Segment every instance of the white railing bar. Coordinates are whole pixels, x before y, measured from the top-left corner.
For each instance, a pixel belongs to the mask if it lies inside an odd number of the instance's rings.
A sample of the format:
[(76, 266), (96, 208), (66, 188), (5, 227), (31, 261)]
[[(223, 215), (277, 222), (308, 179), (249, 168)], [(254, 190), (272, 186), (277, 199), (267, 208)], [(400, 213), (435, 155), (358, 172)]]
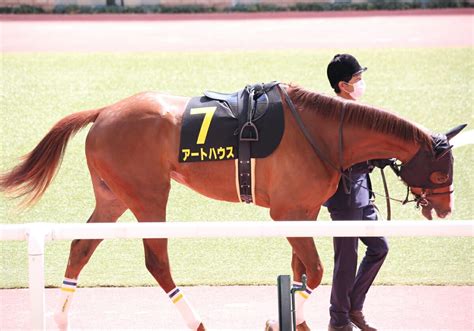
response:
[(395, 236), (407, 237), (422, 236), (455, 236), (470, 237), (474, 236), (474, 221), (470, 220), (462, 221), (393, 221), (389, 222), (359, 221), (318, 222), (312, 221), (285, 221), (273, 222), (269, 221), (255, 222), (178, 222), (128, 223), (95, 223), (91, 224), (75, 223), (68, 224), (38, 223), (11, 225), (0, 224), (0, 240), (27, 240), (26, 235), (32, 227), (43, 232), (47, 240), (98, 239), (127, 238), (186, 238), (247, 237), (334, 237)]

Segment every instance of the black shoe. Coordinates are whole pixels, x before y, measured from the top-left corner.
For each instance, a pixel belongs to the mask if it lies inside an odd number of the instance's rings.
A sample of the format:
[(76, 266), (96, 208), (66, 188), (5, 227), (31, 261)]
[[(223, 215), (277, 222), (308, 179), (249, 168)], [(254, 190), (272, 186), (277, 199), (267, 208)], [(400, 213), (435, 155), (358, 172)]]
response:
[(352, 323), (357, 327), (363, 331), (377, 331), (376, 327), (371, 326), (366, 322), (365, 317), (362, 311), (352, 311), (349, 313), (349, 317)]
[(352, 323), (349, 323), (343, 326), (335, 326), (331, 324), (329, 324), (328, 329), (328, 331), (352, 331), (353, 329)]

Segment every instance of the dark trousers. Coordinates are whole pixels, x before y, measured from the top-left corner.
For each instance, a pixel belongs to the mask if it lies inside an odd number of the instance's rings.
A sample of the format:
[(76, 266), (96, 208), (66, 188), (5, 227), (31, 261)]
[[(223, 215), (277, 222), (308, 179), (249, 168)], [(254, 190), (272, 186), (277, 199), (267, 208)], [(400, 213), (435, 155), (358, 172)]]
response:
[[(336, 237), (333, 239), (334, 251), (334, 262), (333, 281), (330, 302), (330, 314), (331, 318), (330, 323), (335, 326), (341, 326), (349, 323), (349, 312), (355, 310), (362, 310), (366, 295), (383, 263), (388, 252), (388, 244), (386, 238), (382, 237)], [(371, 204), (363, 208), (342, 210), (330, 210), (332, 220), (369, 220), (373, 221), (377, 220), (377, 216), (374, 206)], [(359, 238), (367, 248), (366, 252), (356, 274), (358, 254), (358, 242)]]

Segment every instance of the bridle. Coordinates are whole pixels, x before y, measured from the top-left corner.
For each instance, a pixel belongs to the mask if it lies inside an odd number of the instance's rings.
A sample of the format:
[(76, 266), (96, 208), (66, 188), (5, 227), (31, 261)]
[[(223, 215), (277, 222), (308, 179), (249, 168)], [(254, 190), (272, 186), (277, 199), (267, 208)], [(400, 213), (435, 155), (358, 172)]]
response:
[[(397, 164), (395, 160), (392, 160), (392, 163), (389, 165), (397, 177), (401, 178), (407, 186), (407, 191), (405, 199), (403, 201), (397, 200), (404, 205), (411, 202), (415, 202), (416, 209), (422, 207), (426, 208), (431, 206), (431, 201), (430, 203), (429, 197), (433, 196), (437, 196), (448, 195), (454, 193), (454, 190), (451, 190), (443, 192), (433, 192), (433, 188), (428, 188), (414, 187), (410, 186), (407, 182), (403, 180), (403, 178), (400, 173), (401, 172), (400, 168), (404, 165)], [(411, 190), (411, 194), (415, 197), (411, 200), (409, 200), (410, 188), (420, 188), (420, 194), (415, 193)], [(439, 187), (445, 187), (450, 186), (451, 182), (449, 185), (441, 186)], [(385, 179), (384, 184), (385, 186)]]
[(431, 204), (430, 199), (429, 201), (428, 197), (433, 196), (446, 195), (454, 193), (454, 190), (452, 190), (444, 192), (430, 192), (423, 188), (422, 190), (421, 188), (421, 194), (416, 194), (412, 192), (412, 194), (416, 197), (412, 200), (408, 200), (404, 203), (411, 202), (415, 202), (417, 208), (422, 207), (429, 207)]
[[(385, 190), (385, 194), (381, 194), (361, 185), (360, 186), (375, 195), (386, 198), (388, 215), (387, 219), (390, 220), (390, 200), (398, 202), (404, 205), (414, 201), (417, 209), (421, 207), (426, 208), (431, 206), (430, 197), (444, 195), (453, 193), (455, 191), (451, 190), (444, 192), (433, 192), (434, 188), (446, 187), (452, 184), (452, 160), (451, 147), (445, 135), (433, 135), (434, 143), (433, 149), (443, 147), (439, 156), (433, 155), (433, 151), (422, 148), (417, 152), (413, 158), (404, 164), (399, 164), (393, 159), (389, 166), (400, 179), (404, 182), (407, 187), (407, 194), (404, 200), (393, 198), (389, 196), (389, 192), (387, 186), (383, 169), (381, 171)], [(347, 181), (354, 183), (351, 177), (350, 170), (348, 175), (342, 168), (343, 160), (343, 125), (347, 103), (345, 101), (342, 107), (339, 126), (338, 152), (338, 156), (340, 166), (338, 167), (326, 156), (316, 144), (313, 138), (304, 124), (285, 88), (278, 85), (283, 94), (292, 114), (305, 137), (316, 154), (320, 158), (340, 174), (344, 178), (343, 183), (345, 192), (350, 194), (350, 187), (347, 186)], [(444, 179), (437, 181), (431, 179), (430, 173), (419, 176), (420, 163), (426, 162), (426, 159), (430, 159), (431, 164), (433, 159), (442, 161), (437, 163), (434, 170), (422, 166), (421, 168), (429, 171), (436, 170), (445, 175)], [(415, 199), (409, 200), (410, 188), (420, 188), (422, 193), (418, 194), (411, 191)]]

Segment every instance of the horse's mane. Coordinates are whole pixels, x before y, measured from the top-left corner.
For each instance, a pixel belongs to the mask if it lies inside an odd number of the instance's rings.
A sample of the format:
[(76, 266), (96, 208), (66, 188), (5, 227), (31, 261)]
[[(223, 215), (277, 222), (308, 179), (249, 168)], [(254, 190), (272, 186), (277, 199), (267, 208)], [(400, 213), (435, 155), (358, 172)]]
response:
[(371, 106), (359, 103), (353, 102), (307, 90), (299, 86), (290, 84), (289, 86), (288, 93), (296, 108), (302, 111), (308, 110), (315, 111), (323, 117), (339, 121), (342, 109), (344, 103), (346, 103), (346, 111), (344, 119), (344, 124), (354, 124), (359, 125), (369, 130), (385, 134), (389, 134), (406, 141), (417, 142), (426, 146), (431, 147), (432, 138), (430, 134), (424, 129), (417, 125), (390, 112)]

